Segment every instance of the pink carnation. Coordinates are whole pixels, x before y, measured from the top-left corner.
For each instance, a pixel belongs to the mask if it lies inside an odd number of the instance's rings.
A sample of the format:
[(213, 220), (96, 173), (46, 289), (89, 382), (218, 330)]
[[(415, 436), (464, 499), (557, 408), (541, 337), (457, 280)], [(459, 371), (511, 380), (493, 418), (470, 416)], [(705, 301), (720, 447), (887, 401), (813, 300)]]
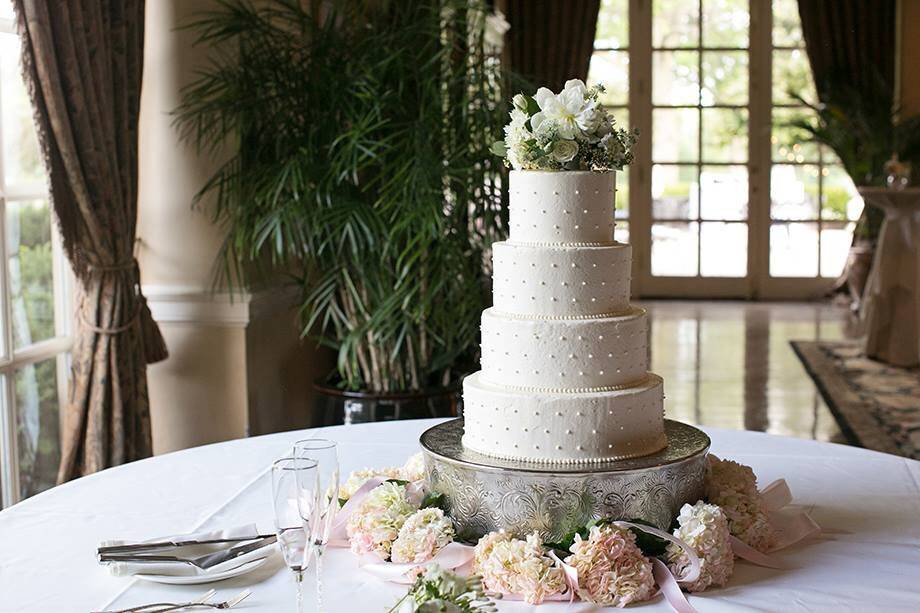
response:
[(630, 530), (613, 525), (593, 526), (586, 540), (577, 535), (575, 542), (570, 549), (572, 554), (564, 561), (578, 571), (579, 596), (584, 600), (598, 604), (619, 607), (624, 607), (630, 603), (648, 600), (656, 593), (651, 563), (635, 543), (635, 537)]

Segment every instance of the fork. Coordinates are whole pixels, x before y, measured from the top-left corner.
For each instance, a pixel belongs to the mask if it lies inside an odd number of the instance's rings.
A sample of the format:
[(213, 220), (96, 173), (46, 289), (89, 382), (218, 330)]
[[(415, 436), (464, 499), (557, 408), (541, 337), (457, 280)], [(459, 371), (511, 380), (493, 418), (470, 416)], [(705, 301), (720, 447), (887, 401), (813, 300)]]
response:
[(195, 608), (229, 609), (240, 603), (252, 593), (247, 589), (234, 597), (225, 601), (216, 603), (212, 603), (206, 602), (217, 592), (213, 589), (194, 601), (183, 603), (172, 603), (168, 602), (156, 603), (152, 603), (114, 611), (100, 612), (94, 613), (163, 613), (171, 611), (177, 611), (182, 609)]

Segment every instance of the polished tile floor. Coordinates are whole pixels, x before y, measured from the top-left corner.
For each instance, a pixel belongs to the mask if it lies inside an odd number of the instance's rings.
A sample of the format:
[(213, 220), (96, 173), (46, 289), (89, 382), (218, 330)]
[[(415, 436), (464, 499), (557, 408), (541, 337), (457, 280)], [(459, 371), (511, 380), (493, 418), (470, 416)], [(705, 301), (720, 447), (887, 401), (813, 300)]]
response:
[(782, 435), (836, 442), (845, 442), (832, 415), (789, 344), (790, 340), (836, 340), (855, 336), (856, 324), (845, 307), (823, 303), (774, 303), (705, 301), (642, 301), (641, 305), (649, 311), (651, 330), (651, 370), (664, 377), (667, 417), (687, 422), (711, 426), (762, 431)]

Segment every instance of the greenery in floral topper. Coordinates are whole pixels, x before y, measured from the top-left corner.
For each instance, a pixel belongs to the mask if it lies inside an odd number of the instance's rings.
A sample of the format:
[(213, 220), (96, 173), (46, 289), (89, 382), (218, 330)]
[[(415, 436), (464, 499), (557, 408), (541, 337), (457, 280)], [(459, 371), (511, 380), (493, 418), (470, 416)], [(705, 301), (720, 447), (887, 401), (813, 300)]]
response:
[(225, 249), (226, 277), (252, 283), (252, 268), (271, 259), (272, 268), (294, 272), (303, 289), (303, 330), (338, 353), (336, 384), (345, 389), (375, 393), (421, 389), (454, 383), (476, 363), (479, 315), (489, 304), (487, 257), (489, 246), (507, 234), (507, 171), (490, 153), (491, 142), (507, 116), (497, 46), (506, 23), (481, 0), (312, 0), (222, 0), (188, 26), (213, 57), (185, 91), (177, 117), (186, 137), (203, 149), (232, 154), (201, 191), (214, 197), (216, 217), (229, 229)]
[(519, 94), (514, 97), (510, 123), (504, 128), (506, 138), (493, 144), (493, 152), (505, 158), (506, 164), (517, 170), (583, 170), (599, 171), (620, 170), (633, 160), (632, 148), (638, 138), (638, 132), (616, 127), (615, 117), (599, 103), (599, 95), (605, 91), (601, 84), (588, 88), (580, 79), (566, 81), (563, 89), (558, 95), (544, 87), (539, 88), (533, 97)]

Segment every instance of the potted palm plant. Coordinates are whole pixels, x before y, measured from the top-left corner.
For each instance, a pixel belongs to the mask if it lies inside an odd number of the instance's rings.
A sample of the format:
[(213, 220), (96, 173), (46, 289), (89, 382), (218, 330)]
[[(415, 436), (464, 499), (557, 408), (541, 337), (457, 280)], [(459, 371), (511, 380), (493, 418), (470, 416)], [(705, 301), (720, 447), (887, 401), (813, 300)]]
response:
[[(812, 117), (801, 117), (789, 122), (790, 126), (801, 130), (810, 141), (829, 148), (840, 160), (846, 172), (857, 186), (885, 186), (887, 177), (885, 167), (893, 155), (906, 162), (916, 162), (920, 157), (920, 116), (902, 117), (894, 97), (893, 88), (877, 70), (866, 66), (865, 71), (875, 83), (874, 87), (862, 88), (854, 86), (850, 75), (832, 73), (820, 83), (823, 103), (813, 104), (796, 92), (788, 93), (799, 102), (813, 110)], [(876, 242), (884, 215), (882, 211), (867, 202), (856, 225), (847, 265), (837, 287), (847, 286), (852, 297), (854, 308), (858, 306), (870, 270)]]
[(269, 259), (273, 268), (293, 271), (302, 291), (303, 332), (337, 353), (337, 368), (318, 390), (350, 406), (417, 400), (428, 408), (433, 398), (453, 406), (456, 382), (476, 362), (478, 317), (488, 300), (487, 249), (506, 233), (507, 215), (504, 169), (489, 153), (491, 136), (501, 128), (505, 113), (494, 33), (487, 33), (487, 24), (495, 21), (482, 0), (343, 0), (333, 3), (292, 0), (230, 0), (190, 24), (201, 42), (218, 49), (209, 67), (186, 90), (176, 117), (186, 136), (204, 150), (232, 145), (233, 155), (201, 190), (216, 195), (216, 217), (229, 228), (223, 255), (228, 278), (250, 281), (259, 263)]

